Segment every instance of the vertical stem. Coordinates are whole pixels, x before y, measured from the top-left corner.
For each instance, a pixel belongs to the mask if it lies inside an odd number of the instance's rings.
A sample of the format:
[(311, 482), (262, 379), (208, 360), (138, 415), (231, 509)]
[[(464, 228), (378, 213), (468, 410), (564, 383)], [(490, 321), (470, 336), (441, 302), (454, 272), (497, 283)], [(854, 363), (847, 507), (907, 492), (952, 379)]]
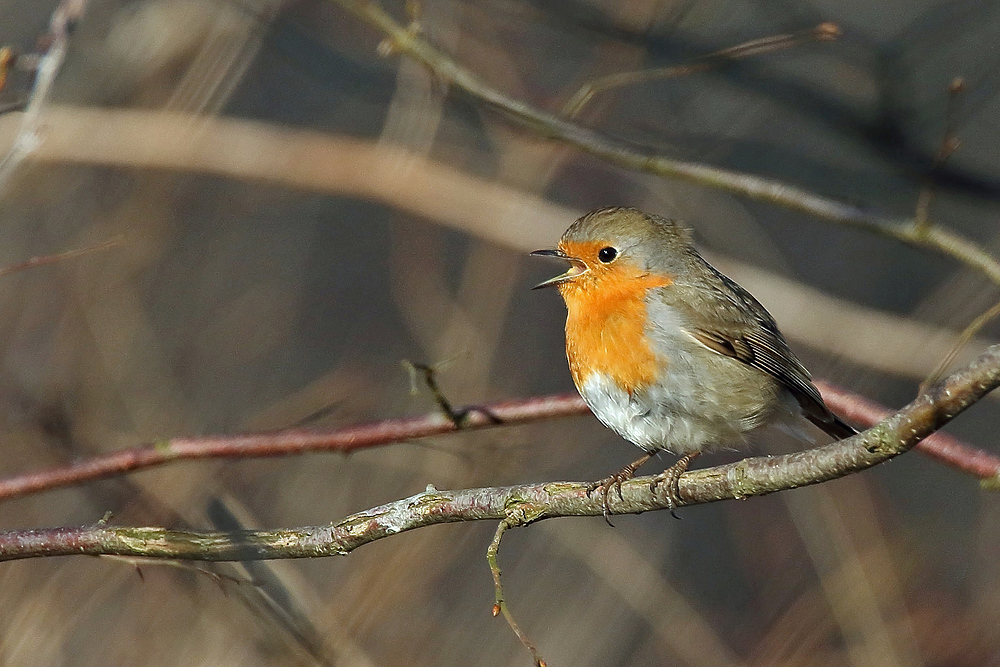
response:
[(513, 527), (509, 519), (504, 519), (499, 525), (487, 552), (487, 558), (494, 582), (495, 588), (495, 604), (493, 608), (493, 616), (502, 613), (508, 624), (520, 641), (530, 652), (536, 667), (546, 667), (546, 663), (537, 650), (517, 624), (509, 610), (504, 599), (501, 581), (501, 572), (497, 557), (501, 538), (508, 528)]

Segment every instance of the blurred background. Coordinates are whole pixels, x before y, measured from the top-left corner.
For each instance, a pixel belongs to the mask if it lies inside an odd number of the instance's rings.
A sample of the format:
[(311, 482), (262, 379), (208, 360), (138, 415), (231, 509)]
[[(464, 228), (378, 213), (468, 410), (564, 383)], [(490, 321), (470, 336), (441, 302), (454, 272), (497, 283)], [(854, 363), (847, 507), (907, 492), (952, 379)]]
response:
[[(428, 391), (413, 393), (402, 360), (435, 364), (444, 393), (457, 405), (570, 390), (558, 294), (528, 290), (558, 268), (524, 254), (551, 245), (578, 214), (597, 206), (630, 205), (688, 222), (708, 256), (754, 293), (772, 312), (812, 373), (894, 407), (904, 405), (951, 347), (955, 334), (998, 299), (996, 285), (952, 260), (867, 233), (698, 186), (620, 169), (523, 130), (379, 44), (384, 36), (333, 1), (92, 0), (63, 7), (79, 13), (60, 72), (44, 101), (38, 154), (16, 163), (0, 183), (0, 266), (113, 240), (114, 247), (0, 278), (0, 475), (8, 476), (168, 436), (270, 430), (304, 422), (323, 427), (434, 410)], [(921, 190), (934, 193), (930, 216), (997, 255), (1000, 188), (1000, 6), (994, 2), (948, 1), (859, 3), (716, 0), (425, 0), (420, 7), (385, 0), (384, 8), (489, 83), (513, 97), (557, 114), (581, 85), (608, 74), (681, 64), (749, 40), (835, 22), (844, 35), (684, 76), (603, 91), (577, 116), (580, 123), (644, 149), (768, 177), (901, 218), (913, 216)], [(1000, 501), (972, 479), (913, 453), (865, 474), (769, 497), (639, 516), (552, 520), (508, 533), (500, 553), (510, 609), (550, 665), (1000, 665)], [(257, 566), (136, 563), (106, 557), (20, 561), (0, 566), (0, 664), (22, 665), (528, 665), (531, 659), (503, 621), (490, 617), (494, 590), (484, 555), (496, 525), (485, 523), (430, 527), (365, 546), (348, 557)], [(230, 513), (249, 528), (318, 525), (435, 486), (443, 489), (603, 477), (634, 458), (635, 449), (588, 417), (409, 442), (352, 454), (182, 464), (2, 503), (0, 528), (92, 524), (110, 510), (114, 524), (209, 528)], [(52, 0), (3, 0), (0, 42), (22, 54), (0, 95), (3, 105), (21, 105), (32, 92), (31, 64), (52, 44)], [(997, 402), (988, 398), (947, 428), (972, 443), (996, 452)], [(948, 124), (963, 143), (944, 166), (933, 167)], [(22, 122), (18, 113), (0, 116), (0, 137), (7, 152)], [(992, 325), (958, 357), (966, 360), (1000, 334)], [(767, 436), (753, 445), (758, 453), (803, 446)], [(958, 75), (967, 87), (949, 109), (948, 86)], [(700, 466), (735, 460), (730, 451), (704, 458)]]

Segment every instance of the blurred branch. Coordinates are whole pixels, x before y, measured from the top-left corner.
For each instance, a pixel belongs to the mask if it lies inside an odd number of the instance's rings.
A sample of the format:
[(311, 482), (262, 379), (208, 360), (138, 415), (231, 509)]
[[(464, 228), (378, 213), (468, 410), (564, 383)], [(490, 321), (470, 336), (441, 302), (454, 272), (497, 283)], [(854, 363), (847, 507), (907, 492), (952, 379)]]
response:
[(69, 44), (69, 38), (76, 24), (82, 16), (86, 8), (87, 0), (62, 0), (51, 16), (49, 24), (49, 35), (51, 42), (45, 54), (39, 61), (34, 85), (23, 114), (17, 135), (8, 151), (0, 161), (0, 189), (4, 186), (7, 180), (23, 159), (33, 151), (42, 140), (38, 130), (42, 127), (41, 112), (48, 100), (52, 86), (65, 58)]
[[(471, 174), (400, 148), (367, 141), (237, 119), (208, 118), (137, 110), (102, 110), (64, 107), (47, 109), (43, 117), (45, 141), (29, 156), (33, 162), (96, 164), (132, 168), (167, 169), (213, 174), (372, 200), (514, 250), (525, 251), (548, 245), (582, 212)], [(711, 261), (734, 276), (771, 310), (790, 339), (880, 370), (924, 379), (955, 346), (956, 338), (952, 332), (841, 300), (801, 284), (709, 252)], [(19, 126), (19, 113), (0, 117), (0, 152), (13, 141)], [(988, 345), (979, 339), (962, 356), (966, 362)], [(853, 331), (853, 336), (831, 336), (836, 331)]]
[(95, 252), (111, 248), (118, 245), (122, 242), (122, 236), (117, 236), (107, 241), (86, 247), (49, 255), (32, 257), (27, 260), (11, 265), (0, 267), (0, 278), (25, 270), (83, 256)]
[(789, 34), (776, 35), (753, 40), (703, 56), (691, 64), (616, 73), (600, 77), (581, 86), (563, 107), (562, 115), (571, 119), (577, 116), (596, 94), (615, 88), (705, 72), (713, 68), (742, 59), (800, 45), (808, 41), (817, 40), (827, 41), (838, 38), (841, 30), (833, 23), (824, 23), (813, 29)]
[(948, 99), (946, 107), (944, 122), (944, 132), (930, 172), (924, 177), (922, 186), (918, 196), (914, 218), (917, 229), (926, 229), (930, 224), (930, 208), (935, 196), (935, 190), (933, 177), (936, 172), (943, 168), (949, 158), (960, 146), (961, 142), (956, 133), (955, 126), (959, 96), (966, 90), (963, 77), (955, 77), (948, 87)]
[[(317, 557), (346, 554), (363, 545), (397, 533), (435, 524), (496, 519), (513, 527), (548, 518), (574, 516), (601, 516), (604, 510), (602, 498), (588, 496), (586, 482), (552, 482), (507, 487), (439, 491), (430, 486), (423, 493), (355, 514), (335, 524), (282, 530), (213, 532), (177, 531), (152, 527), (113, 527), (108, 525), (0, 532), (0, 560), (62, 555), (102, 555), (218, 561)], [(904, 453), (1000, 385), (1000, 345), (992, 347), (976, 361), (927, 390), (908, 405), (866, 432), (831, 445), (780, 456), (747, 458), (731, 464), (687, 472), (678, 481), (683, 506), (772, 493), (831, 480), (864, 470)], [(651, 477), (641, 477), (622, 484), (623, 499), (613, 501), (611, 509), (616, 515), (671, 508), (669, 499), (650, 490)], [(438, 419), (454, 428), (444, 416), (436, 415)]]
[[(355, 450), (397, 443), (413, 439), (456, 432), (522, 424), (558, 418), (591, 414), (582, 399), (574, 393), (551, 395), (454, 408), (416, 417), (393, 419), (329, 430), (289, 430), (267, 433), (174, 438), (79, 460), (67, 465), (0, 479), (0, 501), (125, 474), (185, 460), (235, 458), (240, 459), (298, 455), (315, 452), (348, 453)], [(944, 464), (985, 480), (1000, 480), (1000, 458), (966, 444), (946, 434), (937, 433), (917, 444), (917, 449)], [(829, 383), (817, 381), (826, 402), (837, 413), (862, 426), (869, 427), (888, 417), (892, 412), (885, 407)]]
[[(366, 140), (252, 121), (132, 109), (97, 109), (78, 107), (48, 107), (44, 113), (45, 140), (29, 156), (33, 163), (101, 165), (134, 169), (154, 169), (211, 174), (376, 201), (505, 246), (528, 250), (548, 243), (580, 212), (470, 174), (406, 149)], [(24, 114), (15, 112), (0, 117), (0, 153), (15, 143)]]
[[(599, 596), (606, 608), (627, 608), (646, 624), (657, 646), (652, 647), (654, 655), (676, 657), (668, 663), (689, 667), (749, 667), (730, 647), (724, 630), (717, 630), (706, 616), (699, 599), (697, 605), (692, 599), (692, 591), (686, 591), (686, 583), (673, 583), (670, 576), (662, 571), (659, 553), (647, 551), (631, 531), (607, 530), (602, 522), (548, 522), (540, 525), (545, 540), (551, 540), (562, 549), (572, 555), (604, 583), (605, 589)], [(755, 661), (749, 664), (774, 664)]]
[(958, 261), (981, 272), (1000, 286), (1000, 263), (975, 243), (937, 225), (920, 223), (914, 218), (893, 218), (816, 194), (778, 181), (698, 163), (682, 161), (643, 151), (504, 94), (488, 85), (448, 56), (421, 38), (418, 30), (404, 28), (371, 0), (331, 0), (388, 36), (380, 49), (382, 54), (398, 53), (411, 57), (431, 69), (444, 84), (452, 85), (541, 137), (561, 141), (618, 166), (684, 180), (802, 212), (830, 222), (859, 228), (912, 245), (929, 249)]
[(17, 59), (16, 53), (11, 46), (5, 46), (0, 49), (0, 93), (4, 90), (6, 86), (9, 74)]
[(924, 381), (948, 354), (955, 355), (955, 364), (965, 364), (975, 358), (994, 342), (974, 335), (970, 341), (963, 341), (952, 330), (931, 325), (913, 317), (905, 317), (871, 308), (837, 297), (811, 286), (715, 253), (705, 252), (706, 258), (725, 273), (733, 277), (764, 304), (781, 325), (784, 334), (795, 344), (803, 344), (832, 356), (887, 373)]

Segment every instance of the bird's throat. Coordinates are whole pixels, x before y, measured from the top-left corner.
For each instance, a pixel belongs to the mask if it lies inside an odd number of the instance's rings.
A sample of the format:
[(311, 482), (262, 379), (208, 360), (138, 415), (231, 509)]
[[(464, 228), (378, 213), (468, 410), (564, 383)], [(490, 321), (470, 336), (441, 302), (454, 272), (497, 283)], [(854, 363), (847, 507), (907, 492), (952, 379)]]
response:
[(647, 274), (618, 280), (611, 276), (605, 276), (595, 282), (561, 285), (560, 289), (567, 306), (566, 339), (567, 355), (574, 382), (579, 390), (593, 373), (601, 373), (613, 379), (617, 385), (630, 394), (655, 383), (659, 374), (664, 370), (666, 361), (654, 353), (647, 339), (647, 322), (648, 316), (646, 298), (649, 289), (671, 285), (671, 279)]

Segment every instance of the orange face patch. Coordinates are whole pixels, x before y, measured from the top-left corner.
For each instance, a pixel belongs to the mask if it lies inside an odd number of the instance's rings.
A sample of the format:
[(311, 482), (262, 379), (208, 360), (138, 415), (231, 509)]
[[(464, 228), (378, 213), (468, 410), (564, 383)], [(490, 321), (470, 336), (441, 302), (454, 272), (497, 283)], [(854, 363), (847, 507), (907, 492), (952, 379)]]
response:
[(587, 266), (587, 271), (557, 286), (568, 308), (566, 331), (567, 358), (575, 384), (580, 388), (593, 372), (601, 372), (611, 377), (621, 387), (630, 393), (653, 384), (656, 380), (660, 364), (646, 340), (647, 309), (645, 300), (648, 289), (670, 285), (673, 281), (667, 276), (650, 274), (631, 264), (623, 257), (606, 265), (597, 259), (598, 251), (610, 244), (602, 242), (561, 243), (560, 248), (570, 256), (583, 261)]

